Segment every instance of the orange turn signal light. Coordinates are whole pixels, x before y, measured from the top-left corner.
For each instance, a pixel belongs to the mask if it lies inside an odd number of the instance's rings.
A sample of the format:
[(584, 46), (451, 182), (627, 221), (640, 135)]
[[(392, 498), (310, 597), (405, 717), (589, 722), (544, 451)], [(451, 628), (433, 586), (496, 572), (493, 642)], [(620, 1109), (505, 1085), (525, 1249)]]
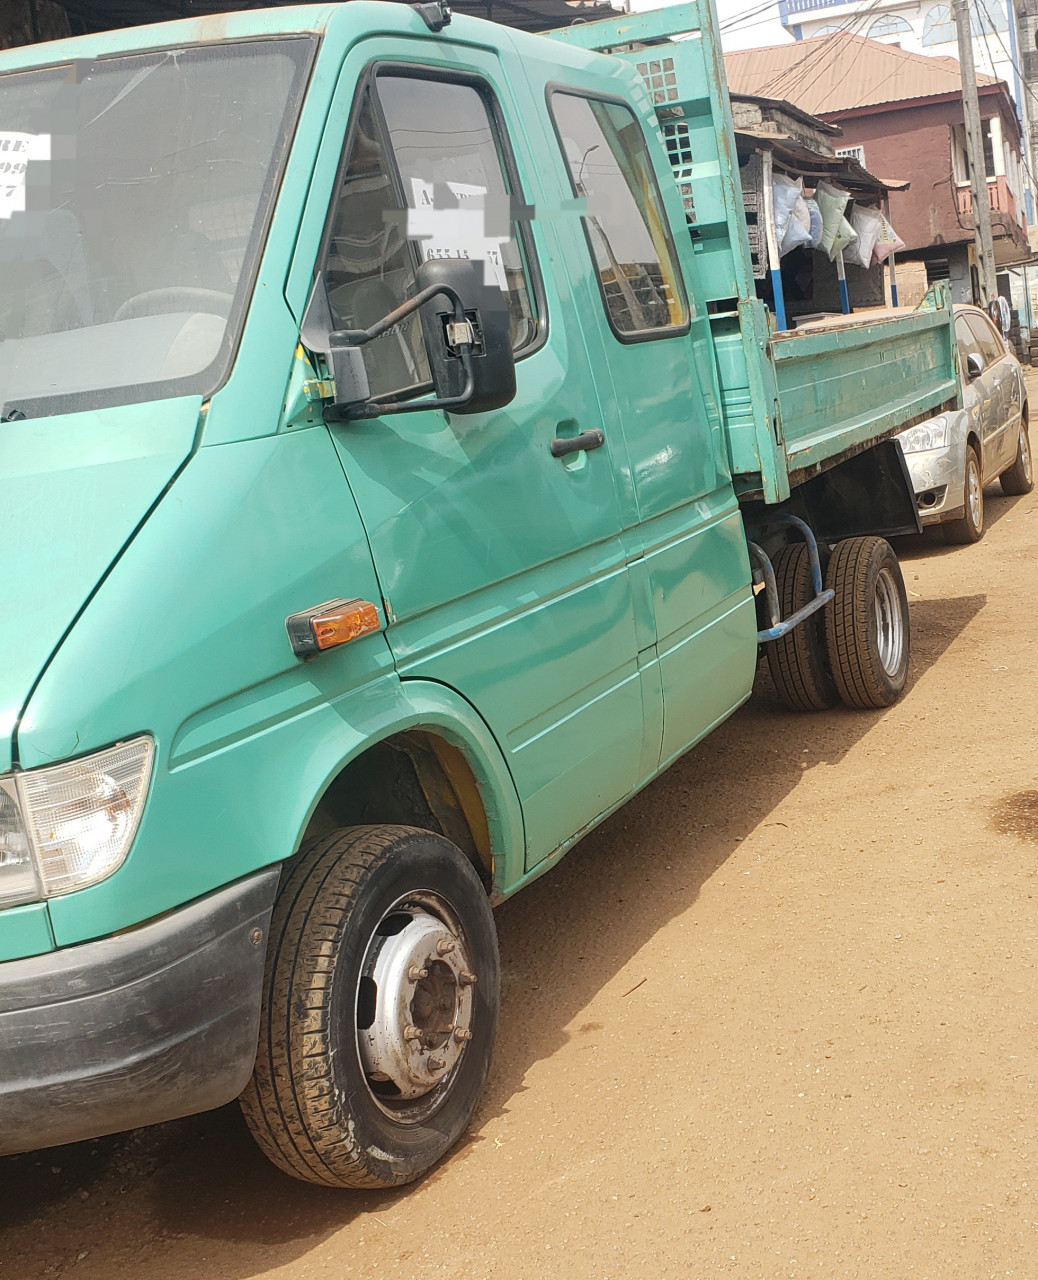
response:
[(360, 599), (330, 601), (293, 615), (285, 621), (293, 651), (300, 657), (308, 657), (380, 629), (380, 622), (377, 605)]

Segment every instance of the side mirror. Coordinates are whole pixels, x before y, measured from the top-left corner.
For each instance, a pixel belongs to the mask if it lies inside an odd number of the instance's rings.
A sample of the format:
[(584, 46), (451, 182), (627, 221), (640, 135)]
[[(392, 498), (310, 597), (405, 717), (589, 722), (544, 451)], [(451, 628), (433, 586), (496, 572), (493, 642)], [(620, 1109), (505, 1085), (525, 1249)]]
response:
[(466, 373), (457, 342), (457, 319), (452, 308), (436, 297), (421, 309), (421, 318), (431, 372), (437, 397), (461, 399), (452, 412), (464, 414), (484, 412), (503, 407), (514, 398), (516, 390), (515, 365), (511, 342), (511, 318), (504, 294), (498, 287), (485, 285), (480, 265), (465, 259), (426, 260), (419, 268), (416, 279), (419, 296), (430, 290), (438, 290), (442, 300), (452, 296), (460, 298), (465, 320), (472, 329), (471, 361), (473, 385), (467, 396), (463, 395)]
[(981, 356), (974, 352), (969, 352), (966, 363), (969, 380), (972, 381), (981, 375), (984, 370), (984, 365)]
[[(484, 284), (480, 267), (469, 260), (453, 259), (424, 262), (416, 274), (417, 293), (367, 330), (333, 330), (323, 279), (318, 276), (301, 325), (301, 340), (306, 347), (323, 355), (334, 389), (331, 406), (325, 409), (325, 418), (332, 420), (367, 418), (439, 408), (462, 414), (485, 412), (510, 403), (516, 390), (514, 358), (511, 345), (509, 310), (502, 290)], [(372, 400), (361, 348), (419, 309), (435, 395), (432, 399), (420, 398), (404, 401)]]

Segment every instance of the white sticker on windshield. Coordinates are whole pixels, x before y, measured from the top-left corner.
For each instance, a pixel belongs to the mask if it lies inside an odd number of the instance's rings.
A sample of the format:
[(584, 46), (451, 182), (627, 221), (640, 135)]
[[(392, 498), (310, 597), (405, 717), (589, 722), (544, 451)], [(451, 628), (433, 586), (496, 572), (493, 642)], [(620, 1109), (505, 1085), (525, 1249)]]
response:
[(485, 188), (475, 185), (451, 182), (434, 185), (446, 189), (454, 199), (445, 207), (446, 201), (437, 202), (433, 183), (411, 177), (413, 207), (408, 209), (407, 232), (409, 238), (420, 240), (423, 260), (440, 259), (468, 259), (484, 262), (484, 284), (494, 284), (507, 293), (507, 281), (500, 246), (511, 237), (486, 235), (487, 212)]
[(28, 162), (32, 160), (50, 160), (51, 138), (49, 134), (36, 135), (27, 133), (0, 131), (0, 218), (10, 218), (13, 213), (26, 211), (26, 178)]

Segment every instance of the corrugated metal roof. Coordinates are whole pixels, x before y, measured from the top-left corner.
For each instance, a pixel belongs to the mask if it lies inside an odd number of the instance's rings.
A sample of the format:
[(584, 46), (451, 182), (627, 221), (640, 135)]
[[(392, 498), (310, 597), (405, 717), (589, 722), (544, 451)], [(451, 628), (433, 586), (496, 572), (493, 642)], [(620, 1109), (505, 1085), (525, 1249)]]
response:
[[(817, 115), (883, 104), (933, 97), (961, 91), (960, 67), (957, 59), (912, 53), (894, 46), (842, 31), (782, 45), (725, 53), (726, 71), (730, 92), (787, 99), (811, 114)], [(998, 83), (993, 77), (977, 74), (979, 86)]]

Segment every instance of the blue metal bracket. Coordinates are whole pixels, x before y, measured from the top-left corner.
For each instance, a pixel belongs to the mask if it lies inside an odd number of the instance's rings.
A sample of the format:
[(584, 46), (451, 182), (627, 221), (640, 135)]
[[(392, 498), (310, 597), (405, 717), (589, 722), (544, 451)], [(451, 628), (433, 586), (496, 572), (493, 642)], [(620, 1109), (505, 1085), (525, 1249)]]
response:
[(801, 519), (787, 512), (772, 517), (774, 522), (792, 525), (803, 534), (808, 550), (814, 598), (787, 619), (781, 619), (781, 611), (774, 570), (769, 557), (759, 545), (751, 541), (747, 543), (751, 558), (757, 566), (754, 575), (755, 583), (763, 580), (770, 619), (773, 625), (769, 628), (757, 632), (758, 643), (765, 643), (782, 637), (834, 598), (834, 589), (824, 589), (817, 541), (809, 526)]

